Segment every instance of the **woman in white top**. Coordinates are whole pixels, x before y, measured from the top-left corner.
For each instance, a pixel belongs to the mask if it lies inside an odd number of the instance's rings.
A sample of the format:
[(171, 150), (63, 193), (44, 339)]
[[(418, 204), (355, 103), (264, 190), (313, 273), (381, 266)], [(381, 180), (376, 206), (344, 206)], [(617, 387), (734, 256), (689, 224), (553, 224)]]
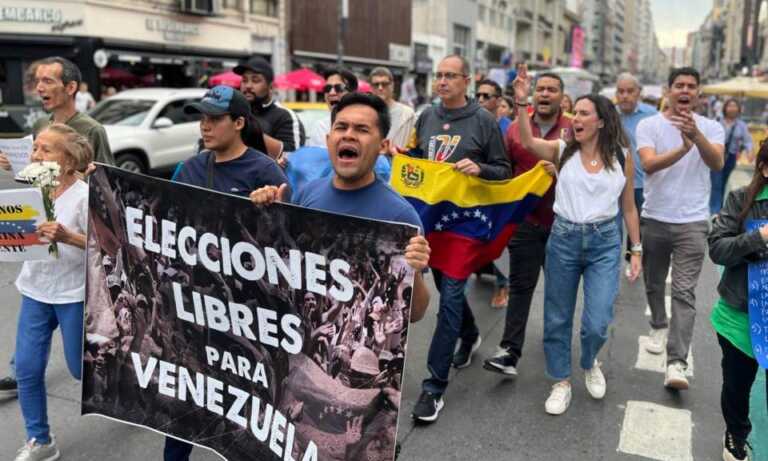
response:
[(49, 260), (25, 262), (16, 282), (22, 298), (18, 323), (15, 355), (19, 400), (26, 427), (28, 441), (18, 452), (15, 461), (52, 460), (59, 458), (59, 451), (49, 430), (46, 401), (45, 374), (53, 331), (60, 326), (67, 366), (73, 377), (80, 380), (81, 368), (85, 287), (85, 254), (88, 196), (88, 187), (75, 173), (84, 170), (93, 157), (93, 152), (86, 138), (64, 124), (52, 124), (38, 135), (34, 142), (32, 161), (57, 161), (61, 168), (58, 185), (52, 193), (57, 221), (43, 223), (38, 228), (38, 233), (43, 239), (58, 242), (59, 258)]
[(558, 166), (554, 205), (555, 219), (546, 248), (544, 327), (544, 348), (548, 375), (557, 381), (544, 406), (548, 414), (563, 414), (571, 401), (571, 343), (574, 314), (579, 283), (583, 278), (584, 308), (581, 323), (581, 368), (585, 370), (587, 390), (594, 399), (603, 399), (606, 389), (606, 382), (596, 358), (607, 337), (607, 331), (613, 317), (613, 304), (618, 293), (622, 245), (620, 223), (617, 217), (621, 207), (632, 244), (632, 254), (630, 262), (630, 280), (635, 281), (641, 270), (641, 252), (638, 215), (634, 200), (632, 155), (625, 155), (627, 143), (618, 114), (612, 103), (604, 96), (586, 95), (576, 99), (572, 123), (574, 138), (567, 144), (561, 140), (549, 141), (533, 137), (527, 107), (527, 98), (532, 84), (524, 64), (520, 69), (514, 85), (522, 146), (535, 155)]

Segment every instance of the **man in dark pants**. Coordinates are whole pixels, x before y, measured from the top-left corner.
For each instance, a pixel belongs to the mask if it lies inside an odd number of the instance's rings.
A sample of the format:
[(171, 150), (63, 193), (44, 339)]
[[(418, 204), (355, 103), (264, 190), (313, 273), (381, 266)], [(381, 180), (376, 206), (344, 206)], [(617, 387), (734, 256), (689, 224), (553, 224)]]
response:
[[(517, 376), (517, 363), (521, 356), (533, 294), (538, 281), (540, 271), (544, 264), (545, 249), (554, 216), (553, 208), (555, 185), (554, 181), (549, 190), (533, 213), (521, 224), (508, 244), (510, 259), (509, 287), (510, 291), (504, 330), (498, 351), (495, 357), (485, 360), (484, 366), (486, 370), (511, 376)], [(563, 82), (557, 74), (541, 73), (537, 79), (533, 97), (535, 113), (532, 126), (534, 136), (550, 140), (559, 139), (569, 140), (571, 133), (571, 119), (560, 111), (560, 103), (563, 97)], [(519, 176), (534, 167), (540, 160), (522, 147), (518, 122), (514, 121), (507, 131), (507, 150), (514, 169), (514, 176)], [(547, 162), (546, 168), (551, 175), (555, 176), (555, 166)], [(527, 110), (524, 106), (519, 110)]]

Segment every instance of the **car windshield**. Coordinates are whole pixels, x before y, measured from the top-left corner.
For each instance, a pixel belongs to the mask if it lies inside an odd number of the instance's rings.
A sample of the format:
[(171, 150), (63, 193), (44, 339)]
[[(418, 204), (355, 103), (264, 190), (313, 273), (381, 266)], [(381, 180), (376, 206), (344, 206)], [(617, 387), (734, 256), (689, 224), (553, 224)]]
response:
[(94, 107), (88, 114), (102, 124), (107, 125), (134, 126), (140, 125), (156, 102), (153, 100), (131, 99), (106, 99)]

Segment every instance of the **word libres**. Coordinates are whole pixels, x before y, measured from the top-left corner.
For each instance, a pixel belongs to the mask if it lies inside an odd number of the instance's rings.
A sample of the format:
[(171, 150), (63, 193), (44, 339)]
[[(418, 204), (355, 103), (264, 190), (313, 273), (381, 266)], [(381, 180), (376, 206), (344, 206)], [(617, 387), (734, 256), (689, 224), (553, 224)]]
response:
[[(342, 303), (353, 299), (354, 287), (347, 275), (350, 269), (349, 263), (340, 259), (332, 259), (329, 263), (323, 255), (293, 249), (289, 251), (288, 262), (284, 261), (278, 251), (270, 247), (260, 248), (247, 241), (232, 242), (226, 237), (207, 232), (200, 235), (194, 227), (185, 226), (178, 229), (176, 222), (162, 219), (158, 228), (157, 219), (140, 209), (127, 206), (125, 214), (128, 241), (132, 245), (175, 260), (178, 256), (189, 266), (200, 264), (210, 271), (230, 276), (235, 274), (248, 281), (258, 281), (266, 278), (267, 283), (278, 286), (280, 282), (278, 274), (295, 290), (304, 289), (322, 296), (329, 295)], [(220, 257), (211, 257), (210, 248), (215, 248)], [(328, 274), (331, 280), (329, 285)]]

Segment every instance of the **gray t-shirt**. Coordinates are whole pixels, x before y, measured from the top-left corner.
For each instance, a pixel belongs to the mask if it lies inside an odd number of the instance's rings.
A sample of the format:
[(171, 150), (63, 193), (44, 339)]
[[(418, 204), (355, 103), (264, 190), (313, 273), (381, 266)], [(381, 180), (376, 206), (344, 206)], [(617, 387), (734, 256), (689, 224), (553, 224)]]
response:
[[(64, 123), (77, 132), (87, 138), (94, 152), (94, 156), (93, 161), (114, 165), (115, 161), (111, 151), (105, 130), (101, 124), (86, 114), (78, 112)], [(44, 117), (37, 120), (34, 125), (32, 130), (35, 137), (41, 131), (53, 122), (53, 114), (48, 117)]]

